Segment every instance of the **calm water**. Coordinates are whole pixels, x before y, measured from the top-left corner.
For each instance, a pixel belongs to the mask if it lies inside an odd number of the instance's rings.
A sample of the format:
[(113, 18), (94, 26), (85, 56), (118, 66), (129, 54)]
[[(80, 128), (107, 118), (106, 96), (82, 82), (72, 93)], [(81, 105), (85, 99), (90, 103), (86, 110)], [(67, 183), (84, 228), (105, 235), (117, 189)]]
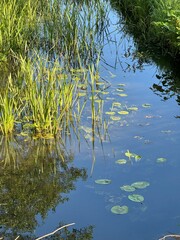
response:
[[(172, 96), (169, 100), (165, 101), (151, 90), (152, 85), (159, 82), (155, 75), (159, 73), (158, 67), (152, 63), (143, 65), (141, 70), (137, 68), (138, 64), (137, 60), (132, 60), (132, 55), (128, 56), (125, 54), (130, 47), (132, 53), (134, 46), (131, 38), (124, 39), (118, 49), (118, 59), (116, 62), (116, 56), (117, 45), (112, 42), (105, 46), (103, 56), (105, 62), (112, 66), (116, 64), (116, 68), (110, 67), (102, 61), (100, 72), (100, 76), (107, 81), (107, 94), (100, 95), (104, 100), (104, 117), (109, 125), (106, 137), (102, 136), (102, 142), (96, 136), (94, 146), (90, 139), (85, 140), (82, 133), (80, 140), (80, 145), (76, 137), (72, 136), (71, 141), (67, 141), (67, 146), (68, 152), (71, 152), (74, 159), (68, 166), (80, 169), (85, 168), (87, 173), (86, 181), (80, 178), (74, 183), (74, 189), (70, 186), (67, 193), (60, 194), (64, 197), (68, 197), (68, 201), (62, 202), (54, 206), (54, 211), (49, 211), (43, 221), (37, 211), (38, 226), (34, 232), (37, 237), (52, 231), (58, 227), (59, 222), (70, 223), (75, 222), (74, 227), (78, 229), (93, 225), (93, 240), (128, 240), (132, 239), (143, 240), (155, 240), (168, 233), (180, 233), (180, 156), (180, 119), (175, 117), (179, 115), (179, 106), (176, 100), (176, 96)], [(136, 193), (142, 195), (145, 200), (141, 203), (133, 202), (128, 199), (129, 193), (121, 190), (120, 187), (124, 185), (131, 184), (138, 181), (146, 181), (150, 183), (150, 186), (144, 189), (136, 190)], [(111, 111), (113, 102), (120, 102), (121, 106), (118, 110), (127, 110), (128, 107), (136, 106), (138, 111), (129, 111), (129, 115), (121, 115), (121, 121), (114, 121), (105, 112)], [(137, 161), (133, 160), (121, 165), (114, 162), (119, 159), (128, 159), (124, 154), (128, 150), (141, 156), (141, 160)], [(127, 205), (129, 208), (129, 213), (122, 215), (112, 214), (111, 209), (114, 205)], [(83, 116), (82, 123), (83, 127), (91, 127), (90, 111), (88, 106)], [(111, 184), (107, 185), (100, 185), (95, 183), (95, 179), (103, 179), (105, 178), (112, 180)], [(122, 38), (122, 34), (115, 32), (110, 36), (118, 41)], [(111, 12), (110, 16), (113, 23), (117, 21), (115, 13)], [(156, 158), (166, 158), (166, 162), (158, 163)], [(113, 25), (109, 27), (111, 31), (118, 26)], [(122, 93), (128, 94), (126, 97), (118, 96)], [(148, 108), (143, 107), (143, 104), (149, 104)], [(48, 210), (53, 206), (49, 202)], [(119, 87), (123, 92), (118, 92)], [(49, 191), (48, 187), (45, 191)]]
[[(73, 166), (80, 168), (86, 168), (88, 176), (86, 181), (78, 180), (76, 184), (76, 190), (71, 191), (68, 195), (69, 200), (63, 204), (58, 205), (54, 213), (50, 212), (44, 223), (39, 226), (36, 231), (36, 235), (41, 235), (51, 231), (57, 226), (60, 221), (67, 223), (75, 222), (75, 228), (82, 228), (90, 225), (94, 225), (93, 235), (93, 239), (98, 240), (117, 240), (121, 239), (126, 240), (132, 239), (145, 240), (157, 239), (168, 233), (180, 233), (180, 176), (179, 172), (180, 168), (180, 151), (179, 147), (180, 137), (180, 123), (179, 119), (174, 117), (179, 115), (179, 107), (175, 96), (165, 102), (150, 89), (154, 83), (158, 83), (156, 76), (158, 69), (153, 63), (144, 65), (142, 69), (137, 69), (133, 72), (133, 63), (137, 67), (137, 62), (132, 60), (132, 56), (126, 57), (124, 55), (129, 46), (133, 49), (132, 39), (124, 39), (119, 49), (119, 60), (115, 68), (109, 67), (102, 62), (101, 71), (100, 75), (110, 83), (110, 87), (106, 90), (109, 93), (101, 98), (105, 99), (104, 108), (104, 112), (109, 111), (114, 101), (122, 104), (121, 110), (125, 110), (128, 106), (138, 106), (138, 111), (132, 111), (127, 115), (121, 115), (121, 121), (110, 121), (110, 116), (104, 115), (109, 123), (108, 132), (109, 139), (105, 139), (101, 145), (97, 137), (95, 140), (94, 152), (91, 140), (87, 142), (81, 139), (80, 150), (78, 147), (78, 142), (76, 138), (72, 140), (70, 148), (74, 154), (74, 159)], [(132, 202), (128, 198), (129, 193), (121, 190), (120, 186), (127, 184), (131, 184), (137, 181), (148, 181), (151, 185), (144, 189), (136, 190), (136, 193), (143, 195), (145, 199), (143, 203)], [(111, 43), (104, 48), (104, 59), (110, 65), (115, 66), (116, 50), (115, 44)], [(121, 165), (115, 163), (117, 159), (127, 158), (124, 154), (127, 150), (142, 156), (141, 160)], [(115, 205), (127, 205), (129, 208), (129, 213), (124, 215), (116, 215), (111, 213), (111, 208)], [(108, 185), (99, 185), (95, 183), (95, 179), (107, 178), (113, 181)], [(84, 126), (91, 127), (88, 110), (87, 115), (84, 113), (83, 120)], [(117, 88), (122, 88), (127, 95), (126, 97), (122, 97), (118, 96)], [(112, 34), (112, 39), (121, 39), (121, 35), (116, 33)], [(168, 159), (162, 163), (156, 162), (159, 157)], [(116, 15), (111, 13), (111, 21), (116, 22)], [(150, 108), (144, 108), (142, 105), (146, 103), (150, 104)], [(131, 69), (124, 70), (129, 64)], [(95, 163), (92, 155), (95, 154)]]

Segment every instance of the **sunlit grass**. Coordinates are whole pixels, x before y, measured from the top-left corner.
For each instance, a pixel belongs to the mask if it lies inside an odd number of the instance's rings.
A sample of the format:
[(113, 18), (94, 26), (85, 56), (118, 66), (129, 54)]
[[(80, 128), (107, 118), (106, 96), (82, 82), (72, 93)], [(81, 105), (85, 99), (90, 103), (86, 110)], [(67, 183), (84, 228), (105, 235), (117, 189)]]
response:
[[(88, 74), (90, 65), (98, 69), (100, 55), (103, 47), (105, 37), (108, 33), (108, 4), (102, 0), (78, 3), (70, 1), (50, 0), (45, 1), (23, 0), (19, 0), (7, 1), (3, 0), (0, 4), (0, 49), (2, 49), (0, 56), (0, 68), (3, 73), (3, 69), (5, 69), (2, 81), (5, 91), (2, 90), (0, 94), (0, 132), (5, 135), (14, 132), (20, 131), (37, 137), (50, 138), (57, 136), (64, 129), (74, 125), (73, 121), (78, 122), (83, 112), (85, 104), (81, 105), (81, 101), (78, 95), (78, 86), (83, 84), (86, 89), (92, 80)], [(78, 112), (74, 111), (74, 104), (79, 107)], [(94, 114), (94, 108), (91, 113)]]

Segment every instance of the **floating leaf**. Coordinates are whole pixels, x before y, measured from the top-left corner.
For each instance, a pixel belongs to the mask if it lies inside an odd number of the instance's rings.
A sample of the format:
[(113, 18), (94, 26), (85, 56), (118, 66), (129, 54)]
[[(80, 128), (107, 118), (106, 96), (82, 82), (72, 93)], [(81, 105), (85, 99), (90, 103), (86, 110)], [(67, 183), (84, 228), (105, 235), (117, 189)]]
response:
[(143, 181), (138, 181), (140, 182), (135, 182), (132, 184), (130, 185), (133, 187), (137, 189), (143, 189), (149, 186), (151, 184), (149, 182)]
[(119, 92), (123, 92), (125, 90), (121, 88), (119, 88), (115, 89)]
[(167, 159), (165, 158), (159, 157), (161, 158), (157, 158), (156, 162), (159, 163), (163, 163), (167, 161)]
[(118, 86), (123, 86), (123, 87), (127, 84), (121, 83), (119, 83)]
[(151, 104), (147, 103), (143, 104), (142, 103), (142, 107), (146, 108), (150, 108), (151, 106)]
[(123, 185), (123, 186), (119, 188), (122, 190), (128, 192), (132, 192), (136, 190), (135, 187), (128, 185)]
[(111, 183), (111, 180), (107, 179), (99, 179), (95, 180), (95, 183), (100, 184), (106, 185)]
[(112, 107), (120, 107), (121, 105), (121, 103), (119, 102), (113, 102), (112, 105)]
[(111, 116), (110, 119), (114, 121), (118, 121), (121, 120), (121, 117), (115, 116)]
[(132, 153), (132, 157), (136, 159), (134, 160), (137, 161), (141, 160), (141, 156), (134, 153)]
[(112, 97), (106, 97), (106, 100), (114, 100), (114, 98)]
[(130, 159), (132, 157), (132, 153), (128, 150), (125, 152), (125, 156), (126, 156)]
[(115, 205), (117, 206), (113, 206), (111, 209), (111, 212), (115, 214), (127, 214), (129, 210), (127, 205), (126, 207), (125, 205), (123, 206)]
[(101, 94), (105, 95), (109, 94), (109, 92), (102, 91)]
[(122, 115), (126, 115), (130, 113), (127, 111), (119, 111), (118, 114)]
[(127, 162), (127, 160), (125, 159), (120, 159), (115, 162), (118, 164), (126, 164)]
[(119, 95), (118, 93), (118, 96), (123, 97), (127, 97), (128, 95), (124, 93), (120, 93)]
[(136, 194), (131, 194), (133, 195), (129, 195), (128, 198), (130, 200), (136, 202), (143, 202), (144, 201), (144, 197), (142, 195)]
[(131, 153), (128, 149), (125, 153), (125, 157), (126, 155), (129, 159), (134, 158), (135, 158), (136, 162), (137, 161), (141, 159), (141, 156), (134, 153)]
[(129, 107), (128, 110), (133, 111), (137, 111), (138, 109), (138, 107)]
[(107, 111), (109, 112), (105, 112), (105, 114), (110, 115), (115, 115), (115, 112), (111, 111)]

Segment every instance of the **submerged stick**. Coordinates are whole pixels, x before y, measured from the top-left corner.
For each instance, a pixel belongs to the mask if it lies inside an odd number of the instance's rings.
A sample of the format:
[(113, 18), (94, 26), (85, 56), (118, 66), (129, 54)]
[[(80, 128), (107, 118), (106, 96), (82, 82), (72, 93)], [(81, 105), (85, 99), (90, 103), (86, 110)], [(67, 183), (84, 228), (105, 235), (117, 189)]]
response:
[(75, 224), (76, 223), (72, 223), (65, 225), (59, 228), (52, 232), (42, 236), (34, 240), (39, 240), (52, 235), (64, 228), (67, 227), (68, 227)]
[(180, 239), (180, 235), (169, 234), (171, 235), (167, 235), (162, 238), (158, 239), (161, 240), (166, 240), (166, 238), (169, 238)]

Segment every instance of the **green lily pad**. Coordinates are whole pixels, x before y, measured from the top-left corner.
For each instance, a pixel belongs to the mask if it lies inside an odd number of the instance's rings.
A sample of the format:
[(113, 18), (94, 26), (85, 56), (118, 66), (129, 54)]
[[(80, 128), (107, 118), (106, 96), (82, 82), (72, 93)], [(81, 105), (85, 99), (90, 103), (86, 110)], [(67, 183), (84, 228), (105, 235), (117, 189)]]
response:
[(132, 192), (136, 190), (136, 188), (130, 185), (123, 185), (123, 186), (119, 188), (122, 190), (128, 192)]
[(101, 94), (105, 95), (109, 94), (109, 92), (103, 91), (102, 90)]
[(167, 159), (162, 157), (158, 158), (157, 158), (156, 162), (159, 163), (163, 163), (167, 161)]
[(115, 205), (117, 206), (113, 206), (111, 209), (111, 212), (115, 214), (127, 214), (129, 210), (127, 205), (126, 207), (125, 205), (123, 206)]
[(119, 92), (123, 92), (125, 90), (121, 88), (119, 88), (115, 89)]
[(119, 102), (113, 102), (112, 104), (113, 108), (114, 106), (119, 107), (121, 106), (121, 103)]
[(105, 114), (110, 115), (115, 115), (115, 112), (111, 111), (107, 111), (109, 112), (105, 112)]
[(139, 161), (141, 158), (141, 156), (134, 153), (131, 153), (128, 149), (125, 153), (125, 157), (126, 155), (129, 159), (133, 158), (137, 161)]
[(147, 103), (143, 104), (142, 103), (142, 107), (146, 108), (150, 108), (151, 106), (151, 104)]
[(119, 111), (118, 114), (122, 115), (126, 115), (130, 113), (127, 111)]
[(133, 187), (137, 189), (143, 189), (149, 186), (151, 184), (149, 182), (143, 181), (138, 181), (140, 182), (135, 182), (132, 184), (130, 185)]
[(95, 180), (95, 183), (99, 184), (106, 185), (111, 183), (111, 180), (107, 179), (99, 179)]
[(128, 198), (130, 200), (136, 202), (143, 202), (144, 201), (144, 197), (142, 195), (136, 194), (131, 194), (133, 195), (129, 195)]
[(128, 95), (124, 93), (120, 93), (119, 95), (118, 93), (118, 96), (123, 97), (127, 97)]
[(120, 159), (115, 162), (118, 164), (126, 164), (127, 162), (127, 160), (125, 159)]
[(136, 160), (134, 161), (138, 161), (141, 160), (141, 156), (134, 153), (132, 153), (132, 157)]
[(114, 121), (118, 121), (121, 120), (121, 117), (115, 116), (110, 116), (110, 119)]
[(128, 110), (133, 111), (137, 111), (138, 109), (138, 107), (129, 107)]

